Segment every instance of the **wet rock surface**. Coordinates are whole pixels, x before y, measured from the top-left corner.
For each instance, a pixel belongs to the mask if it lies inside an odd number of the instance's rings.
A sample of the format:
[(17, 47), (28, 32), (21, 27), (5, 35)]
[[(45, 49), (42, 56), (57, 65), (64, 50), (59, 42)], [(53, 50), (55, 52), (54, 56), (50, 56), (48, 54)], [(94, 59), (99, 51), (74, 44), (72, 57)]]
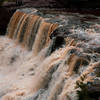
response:
[(4, 7), (0, 7), (0, 34), (3, 35), (5, 34), (7, 26), (12, 15), (13, 15), (14, 11), (10, 10), (8, 10), (8, 9)]

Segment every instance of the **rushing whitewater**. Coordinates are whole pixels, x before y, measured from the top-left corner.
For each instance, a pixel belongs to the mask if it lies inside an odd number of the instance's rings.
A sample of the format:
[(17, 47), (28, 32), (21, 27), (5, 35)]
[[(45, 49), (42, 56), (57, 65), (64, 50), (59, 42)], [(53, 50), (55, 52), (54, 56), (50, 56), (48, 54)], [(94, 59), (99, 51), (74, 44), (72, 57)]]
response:
[[(82, 83), (93, 82), (96, 77), (95, 73), (95, 69), (100, 67), (100, 33), (99, 35), (100, 29), (100, 24), (97, 22), (100, 21), (99, 17), (95, 20), (91, 21), (84, 21), (85, 17), (81, 15), (66, 15), (54, 14), (56, 15), (43, 14), (34, 9), (24, 9), (20, 10), (17, 10), (12, 17), (9, 23), (7, 30), (6, 36), (0, 36), (0, 100), (78, 100), (79, 96), (78, 98), (77, 90), (80, 90), (80, 88), (76, 88), (76, 82), (81, 81), (81, 77), (86, 76)], [(94, 23), (93, 21), (95, 21), (95, 25)], [(80, 18), (79, 20), (77, 19)]]

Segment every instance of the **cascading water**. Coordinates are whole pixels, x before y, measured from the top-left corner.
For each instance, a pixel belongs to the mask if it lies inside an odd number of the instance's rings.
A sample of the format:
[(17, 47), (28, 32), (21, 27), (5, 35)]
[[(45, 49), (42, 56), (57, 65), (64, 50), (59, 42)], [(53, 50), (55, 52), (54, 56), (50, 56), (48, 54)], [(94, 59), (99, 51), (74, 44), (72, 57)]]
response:
[[(44, 19), (36, 15), (28, 14), (26, 14), (22, 12), (17, 11), (13, 16), (11, 19), (11, 20), (8, 27), (7, 34), (9, 38), (14, 39), (19, 43), (20, 43), (25, 47), (26, 47), (30, 50), (32, 50), (32, 45), (33, 47), (34, 50), (33, 50), (35, 53), (40, 51), (49, 39), (48, 39), (50, 35), (50, 33), (54, 32), (52, 31), (56, 29), (57, 25), (55, 24), (51, 24), (44, 21)], [(33, 43), (34, 42), (36, 43)]]
[[(91, 82), (95, 78), (95, 74), (93, 74), (93, 73), (95, 69), (100, 67), (100, 54), (99, 50), (100, 46), (99, 38), (100, 40), (99, 29), (100, 25), (98, 23), (94, 25), (88, 22), (84, 22), (84, 24), (79, 21), (74, 22), (78, 16), (74, 15), (73, 16), (67, 15), (51, 15), (44, 15), (44, 18), (39, 16), (41, 16), (41, 14), (34, 11), (28, 12), (27, 9), (22, 9), (24, 10), (19, 10), (15, 12), (11, 19), (7, 29), (7, 33), (6, 37), (0, 36), (0, 100), (78, 100), (79, 98), (77, 92), (77, 90), (80, 88), (76, 88), (76, 82), (81, 80), (81, 79), (84, 75), (85, 77), (83, 81), (84, 83)], [(78, 26), (83, 24), (82, 28)], [(81, 30), (85, 27), (87, 27), (83, 30)], [(94, 27), (94, 31), (90, 31), (93, 29)], [(89, 26), (84, 26), (84, 25), (88, 25)]]

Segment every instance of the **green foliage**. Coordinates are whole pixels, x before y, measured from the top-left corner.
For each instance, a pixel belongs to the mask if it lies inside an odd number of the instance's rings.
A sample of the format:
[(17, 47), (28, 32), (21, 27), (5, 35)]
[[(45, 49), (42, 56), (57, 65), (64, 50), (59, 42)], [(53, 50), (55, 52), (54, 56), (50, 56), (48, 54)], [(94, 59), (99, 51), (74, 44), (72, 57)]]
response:
[(82, 90), (77, 90), (77, 95), (78, 93), (79, 99), (77, 100), (94, 100), (94, 99), (90, 97), (90, 93), (89, 93), (87, 84), (82, 82), (84, 81), (84, 80), (86, 76), (85, 75), (79, 79), (81, 79), (81, 80), (76, 82), (76, 88), (80, 88)]

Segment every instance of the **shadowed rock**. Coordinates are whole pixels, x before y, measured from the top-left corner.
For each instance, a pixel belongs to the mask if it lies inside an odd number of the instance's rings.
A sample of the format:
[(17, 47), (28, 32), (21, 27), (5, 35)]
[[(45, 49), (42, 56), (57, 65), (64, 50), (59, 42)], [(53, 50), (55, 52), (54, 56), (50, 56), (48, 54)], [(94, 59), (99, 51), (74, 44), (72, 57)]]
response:
[(6, 31), (7, 26), (11, 17), (13, 13), (14, 12), (7, 9), (8, 8), (0, 7), (0, 35), (4, 35)]

